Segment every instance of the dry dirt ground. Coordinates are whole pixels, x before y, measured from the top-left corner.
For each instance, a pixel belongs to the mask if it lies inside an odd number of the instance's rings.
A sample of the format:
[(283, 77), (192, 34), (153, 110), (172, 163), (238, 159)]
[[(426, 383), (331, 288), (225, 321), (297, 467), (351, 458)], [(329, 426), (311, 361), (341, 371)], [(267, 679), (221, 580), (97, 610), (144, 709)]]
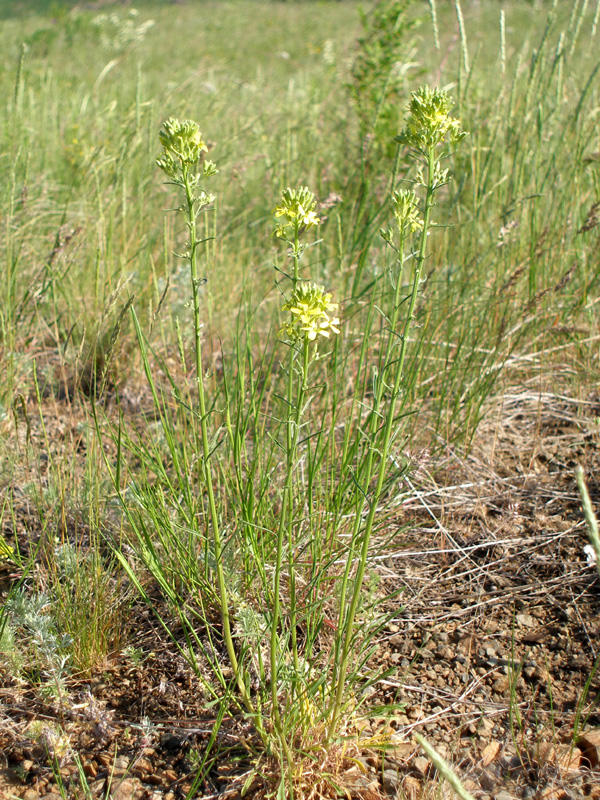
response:
[[(395, 511), (398, 533), (376, 565), (383, 594), (404, 589), (388, 610), (394, 612), (378, 643), (375, 666), (395, 668), (375, 689), (374, 702), (404, 704), (392, 717), (372, 716), (362, 728), (359, 758), (342, 762), (340, 780), (348, 796), (416, 798), (450, 796), (411, 736), (416, 731), (423, 733), (452, 764), (477, 800), (600, 798), (600, 677), (596, 670), (600, 649), (600, 584), (596, 568), (584, 550), (588, 541), (573, 471), (578, 463), (584, 467), (593, 503), (600, 504), (600, 396), (578, 399), (521, 385), (490, 402), (470, 455), (457, 455), (449, 446), (412, 478), (411, 493)], [(253, 736), (243, 722), (225, 718), (217, 736), (221, 755), (201, 784), (193, 782), (215, 723), (214, 712), (206, 711), (197, 678), (149, 613), (141, 606), (131, 615), (127, 641), (137, 649), (118, 652), (90, 677), (68, 680), (66, 698), (45, 698), (31, 681), (15, 674), (4, 658), (0, 671), (0, 800), (70, 797), (173, 800), (195, 793), (202, 798), (239, 797), (249, 766), (239, 745)], [(73, 446), (76, 429), (65, 412), (69, 400), (49, 400), (43, 410), (47, 432), (56, 447)], [(35, 529), (35, 511), (23, 502), (14, 515), (3, 514), (4, 539), (16, 546)], [(0, 587), (5, 596), (19, 574), (4, 564)], [(32, 421), (29, 436), (44, 449), (39, 427)], [(14, 499), (16, 489), (4, 483), (2, 492)], [(3, 432), (8, 443), (16, 433), (8, 425)], [(255, 784), (249, 793), (265, 789)]]

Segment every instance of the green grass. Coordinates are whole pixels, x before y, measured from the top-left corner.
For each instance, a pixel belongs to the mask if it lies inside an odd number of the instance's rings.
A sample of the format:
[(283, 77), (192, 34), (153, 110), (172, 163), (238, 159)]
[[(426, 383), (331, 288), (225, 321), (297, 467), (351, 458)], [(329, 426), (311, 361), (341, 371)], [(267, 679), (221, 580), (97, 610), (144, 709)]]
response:
[[(101, 11), (32, 4), (0, 4), (2, 115), (0, 138), (0, 237), (2, 304), (0, 309), (1, 413), (6, 430), (3, 521), (14, 519), (12, 487), (24, 484), (40, 524), (44, 585), (28, 584), (34, 606), (45, 591), (67, 631), (44, 621), (47, 636), (78, 635), (79, 650), (63, 643), (40, 653), (56, 673), (69, 667), (84, 673), (125, 644), (119, 613), (126, 617), (129, 599), (114, 610), (124, 573), (146, 603), (153, 584), (163, 598), (153, 609), (168, 632), (176, 618), (185, 635), (177, 644), (207, 681), (206, 695), (251, 714), (264, 742), (276, 731), (285, 775), (296, 780), (287, 745), (302, 753), (315, 729), (330, 744), (335, 731), (325, 731), (335, 677), (348, 675), (334, 712), (360, 705), (370, 638), (383, 620), (352, 567), (362, 548), (365, 566), (391, 535), (388, 524), (413, 464), (406, 452), (452, 444), (467, 449), (491, 395), (505, 383), (555, 372), (571, 392), (585, 391), (597, 381), (599, 229), (584, 230), (591, 206), (600, 200), (596, 7), (585, 3), (507, 3), (486, 3), (467, 9), (461, 41), (454, 4), (438, 4), (440, 52), (435, 47), (428, 4), (413, 3), (399, 35), (383, 44), (363, 30), (360, 45), (358, 4), (237, 2), (143, 3), (134, 19), (120, 5), (101, 10), (121, 21), (97, 20)], [(447, 87), (467, 136), (446, 163), (453, 179), (437, 193), (425, 259), (408, 258), (398, 284), (396, 255), (379, 234), (392, 223), (391, 191), (416, 177), (413, 163), (395, 140), (410, 93), (423, 83)], [(308, 186), (320, 201), (337, 194), (317, 232), (307, 231), (298, 276), (322, 283), (340, 305), (341, 333), (308, 370), (277, 337), (292, 263), (274, 232), (273, 211), (286, 187)], [(208, 187), (218, 199), (198, 220), (198, 304), (202, 330), (201, 370), (195, 368), (195, 330), (188, 265), (178, 257), (189, 233), (179, 215), (166, 212), (182, 201), (156, 167), (159, 128), (167, 116), (196, 119), (219, 171)], [(282, 673), (282, 694), (290, 700), (286, 728), (266, 710), (278, 694), (272, 671)], [(68, 547), (79, 578), (67, 592), (60, 571)], [(62, 403), (69, 408), (69, 434), (46, 425)], [(273, 610), (273, 573), (284, 575), (282, 608)], [(23, 621), (8, 602), (6, 642)], [(397, 383), (391, 379), (403, 330), (408, 333)], [(24, 670), (36, 659), (35, 630), (30, 625)], [(325, 630), (330, 619), (349, 625), (347, 641)], [(235, 677), (221, 659), (225, 649), (244, 665)], [(408, 297), (416, 299), (414, 325), (404, 328)], [(84, 611), (91, 592), (100, 612), (91, 620)], [(200, 370), (204, 399), (196, 396)]]

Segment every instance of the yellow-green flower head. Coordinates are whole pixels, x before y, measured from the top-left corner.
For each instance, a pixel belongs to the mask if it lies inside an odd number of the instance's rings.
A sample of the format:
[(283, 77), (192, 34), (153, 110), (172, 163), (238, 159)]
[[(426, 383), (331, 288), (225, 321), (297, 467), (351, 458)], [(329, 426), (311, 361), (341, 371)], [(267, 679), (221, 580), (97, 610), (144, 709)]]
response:
[(392, 203), (393, 213), (400, 231), (407, 227), (413, 233), (423, 228), (423, 221), (419, 216), (419, 212), (418, 199), (414, 191), (401, 189), (394, 192), (392, 198)]
[(274, 213), (277, 218), (282, 217), (283, 221), (277, 226), (276, 235), (283, 236), (286, 228), (291, 227), (297, 230), (301, 228), (309, 228), (319, 224), (319, 219), (316, 213), (316, 200), (314, 194), (306, 187), (302, 186), (297, 189), (288, 188), (283, 191), (281, 203), (276, 208)]
[(283, 306), (283, 310), (291, 312), (292, 320), (284, 325), (283, 332), (294, 342), (307, 338), (310, 342), (316, 340), (319, 335), (329, 339), (331, 334), (339, 334), (339, 318), (330, 316), (330, 312), (337, 310), (338, 305), (332, 302), (332, 295), (325, 291), (324, 287), (309, 282), (301, 282), (296, 286), (290, 298)]
[(450, 116), (452, 100), (444, 90), (424, 86), (412, 93), (408, 109), (409, 115), (404, 129), (395, 140), (421, 151), (426, 150), (430, 147), (444, 143), (447, 138), (452, 145), (457, 143), (465, 137), (466, 133), (461, 130), (461, 125), (459, 120)]
[(203, 153), (208, 151), (207, 145), (203, 139), (197, 123), (190, 120), (181, 121), (171, 117), (164, 124), (159, 134), (160, 141), (163, 147), (163, 151), (157, 161), (157, 165), (171, 177), (180, 165), (196, 165), (201, 159)]

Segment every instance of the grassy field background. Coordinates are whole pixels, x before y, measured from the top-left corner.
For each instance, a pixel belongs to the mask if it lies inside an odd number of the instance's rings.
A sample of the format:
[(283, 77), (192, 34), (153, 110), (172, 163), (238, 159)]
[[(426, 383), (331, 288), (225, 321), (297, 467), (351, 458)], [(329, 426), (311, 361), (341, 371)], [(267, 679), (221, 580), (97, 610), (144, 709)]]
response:
[[(391, 587), (378, 588), (373, 558), (383, 556), (407, 521), (399, 511), (418, 484), (424, 460), (431, 478), (450, 451), (466, 462), (500, 397), (523, 390), (591, 403), (599, 381), (600, 175), (598, 4), (589, 2), (378, 3), (344, 2), (216, 2), (76, 4), (2, 1), (0, 5), (1, 96), (0, 165), (0, 418), (3, 603), (1, 648), (6, 685), (30, 690), (51, 704), (56, 743), (66, 738), (64, 714), (80, 686), (116, 663), (144, 658), (151, 646), (136, 623), (147, 612), (199, 682), (198, 696), (219, 720), (241, 714), (261, 725), (239, 698), (225, 650), (223, 610), (230, 609), (237, 652), (279, 754), (268, 767), (255, 752), (239, 763), (265, 778), (259, 786), (301, 786), (312, 739), (335, 751), (326, 730), (333, 703), (319, 674), (340, 674), (338, 659), (345, 646), (336, 631), (353, 621), (345, 710), (362, 707), (370, 640), (394, 614)], [(446, 88), (466, 136), (446, 163), (453, 179), (438, 192), (397, 405), (389, 412), (392, 390), (377, 381), (392, 369), (399, 336), (388, 328), (397, 279), (408, 298), (415, 269), (409, 248), (405, 273), (396, 278), (397, 259), (379, 233), (392, 223), (391, 193), (415, 177), (414, 164), (394, 138), (402, 130), (410, 94), (422, 84)], [(323, 285), (339, 305), (341, 333), (314, 365), (299, 439), (290, 434), (294, 368), (279, 334), (290, 258), (273, 232), (282, 190), (303, 185), (315, 193), (322, 223), (307, 233), (301, 276)], [(196, 120), (219, 172), (210, 182), (215, 201), (199, 219), (203, 369), (208, 415), (197, 414), (189, 266), (179, 258), (189, 234), (174, 209), (181, 201), (156, 166), (159, 129), (167, 117)], [(269, 676), (266, 632), (275, 629), (282, 676), (291, 653), (308, 666), (281, 690), (291, 704), (286, 732), (269, 715)], [(282, 612), (272, 612), (278, 525), (283, 514), (287, 541)], [(395, 36), (374, 27), (377, 11), (404, 7)], [(198, 763), (196, 791), (217, 763), (212, 737)], [(339, 598), (361, 586), (366, 584), (356, 622)], [(229, 599), (219, 593), (215, 559), (224, 567)], [(59, 744), (45, 746), (49, 764), (60, 770)], [(351, 567), (365, 541), (366, 575)], [(371, 507), (376, 512), (371, 545), (364, 532)], [(389, 452), (382, 430), (388, 413), (393, 431)], [(298, 754), (299, 773), (291, 764), (285, 738)], [(386, 471), (377, 490), (370, 464)], [(201, 448), (207, 418), (210, 456)], [(211, 539), (218, 526), (225, 544)]]

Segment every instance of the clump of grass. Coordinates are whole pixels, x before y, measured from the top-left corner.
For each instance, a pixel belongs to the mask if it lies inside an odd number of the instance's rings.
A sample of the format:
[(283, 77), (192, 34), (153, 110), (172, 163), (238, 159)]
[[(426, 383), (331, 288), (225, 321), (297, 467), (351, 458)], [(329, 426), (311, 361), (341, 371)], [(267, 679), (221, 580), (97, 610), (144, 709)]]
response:
[[(153, 28), (143, 10), (138, 19), (62, 10), (53, 22), (10, 20), (0, 31), (8, 55), (0, 69), (6, 99), (0, 168), (4, 302), (0, 311), (0, 354), (6, 378), (0, 390), (3, 417), (27, 429), (24, 461), (30, 458), (31, 414), (24, 365), (50, 349), (63, 365), (73, 351), (79, 378), (66, 395), (76, 408), (107, 399), (94, 413), (120, 509), (103, 502), (96, 448), (85, 452), (86, 505), (96, 524), (104, 506), (119, 564), (205, 681), (206, 699), (252, 718), (259, 746), (270, 750), (283, 785), (293, 785), (316, 746), (333, 752), (368, 699), (370, 642), (382, 624), (376, 579), (368, 590), (371, 554), (393, 534), (389, 522), (406, 489), (407, 444), (469, 442), (497, 380), (540, 374), (555, 364), (566, 381), (587, 381), (597, 373), (594, 312), (598, 285), (595, 209), (600, 199), (593, 53), (597, 27), (587, 3), (553, 4), (533, 46), (520, 35), (543, 16), (528, 3), (478, 9), (430, 3), (438, 44), (435, 54), (423, 34), (417, 65), (442, 85), (454, 85), (458, 116), (471, 134), (453, 153), (453, 183), (427, 141), (417, 136), (423, 108), (432, 103), (427, 124), (447, 123), (450, 138), (459, 132), (438, 93), (418, 93), (402, 137), (394, 140), (415, 57), (411, 3), (393, 0), (363, 18), (363, 33), (349, 65), (344, 56), (354, 25), (347, 4), (324, 5), (318, 31), (307, 22), (303, 4), (237, 3), (202, 21), (207, 50), (199, 57), (189, 9), (152, 8)], [(69, 641), (54, 657), (33, 644), (37, 634), (6, 609), (4, 648), (13, 652), (16, 629), (32, 644), (16, 661), (36, 661), (60, 677), (92, 668), (110, 648), (120, 646), (121, 584), (112, 578), (113, 564), (77, 549), (71, 580), (64, 578), (68, 559), (50, 551), (46, 579), (28, 582), (25, 600), (48, 598), (49, 636), (84, 634), (81, 653)], [(43, 433), (49, 471), (40, 477), (35, 503), (45, 533), (57, 511), (63, 529), (65, 498), (78, 483), (75, 467), (51, 453), (51, 434)], [(170, 184), (158, 192), (149, 165), (155, 153), (154, 135), (165, 107), (180, 115), (191, 107), (218, 142), (204, 141), (196, 124), (163, 126), (163, 162)], [(145, 373), (152, 405), (132, 421), (123, 386), (137, 370)], [(468, 31), (480, 24), (502, 40), (476, 51)], [(130, 318), (139, 348), (123, 362), (118, 345)], [(82, 617), (90, 591), (100, 599), (97, 618)], [(563, 354), (575, 349), (583, 367), (567, 374)], [(461, 48), (446, 47), (456, 22), (460, 25)], [(31, 391), (43, 427), (43, 391)], [(207, 149), (226, 178), (213, 175)], [(168, 82), (158, 65), (172, 63)], [(154, 580), (161, 602), (147, 588)], [(182, 257), (173, 270), (170, 252)], [(161, 213), (175, 203), (179, 214)]]
[[(203, 186), (217, 174), (216, 164), (204, 157), (207, 147), (196, 122), (167, 119), (159, 135), (163, 149), (157, 163), (181, 195), (187, 240), (178, 256), (188, 263), (190, 306), (193, 317), (193, 384), (181, 386), (164, 364), (174, 404), (158, 386), (151, 367), (149, 346), (134, 315), (141, 353), (168, 456), (142, 432), (137, 443), (121, 426), (115, 433), (119, 456), (110, 471), (132, 533), (135, 562), (122, 551), (116, 553), (133, 582), (145, 594), (136, 560), (154, 577), (183, 627), (188, 645), (182, 647), (193, 664), (200, 654), (216, 675), (214, 684), (206, 687), (221, 703), (237, 705), (249, 715), (266, 750), (279, 756), (281, 782), (291, 787), (300, 779), (301, 753), (328, 746), (353, 730), (353, 715), (363, 703), (361, 670), (371, 655), (369, 633), (383, 623), (375, 608), (363, 619), (365, 580), (378, 513), (387, 494), (392, 451), (401, 435), (398, 425), (411, 334), (433, 222), (434, 198), (450, 180), (442, 159), (465, 138), (458, 120), (450, 115), (451, 101), (444, 91), (425, 88), (413, 93), (405, 126), (397, 141), (407, 147), (418, 166), (408, 188), (398, 187), (391, 198), (395, 226), (380, 233), (395, 256), (388, 268), (392, 291), (370, 299), (370, 327), (377, 302), (386, 325), (368, 330), (361, 357), (364, 376), (374, 388), (368, 397), (361, 383), (343, 400), (344, 316), (325, 288), (314, 282), (303, 260), (313, 245), (307, 235), (319, 224), (314, 194), (305, 187), (285, 189), (275, 210), (277, 238), (288, 246), (289, 267), (277, 266), (277, 289), (283, 296), (279, 349), (288, 352), (268, 397), (253, 397), (251, 387), (260, 374), (260, 362), (238, 360), (225, 377), (224, 407), (218, 408), (210, 396), (203, 360), (203, 309), (199, 256), (209, 243), (198, 235), (198, 219), (210, 211), (216, 197)], [(122, 481), (130, 455), (141, 458), (143, 467), (132, 488)], [(345, 436), (335, 437), (336, 420), (343, 421)], [(261, 476), (267, 466), (273, 477), (266, 487)], [(181, 364), (187, 357), (180, 341)], [(324, 622), (332, 617), (331, 634)]]

